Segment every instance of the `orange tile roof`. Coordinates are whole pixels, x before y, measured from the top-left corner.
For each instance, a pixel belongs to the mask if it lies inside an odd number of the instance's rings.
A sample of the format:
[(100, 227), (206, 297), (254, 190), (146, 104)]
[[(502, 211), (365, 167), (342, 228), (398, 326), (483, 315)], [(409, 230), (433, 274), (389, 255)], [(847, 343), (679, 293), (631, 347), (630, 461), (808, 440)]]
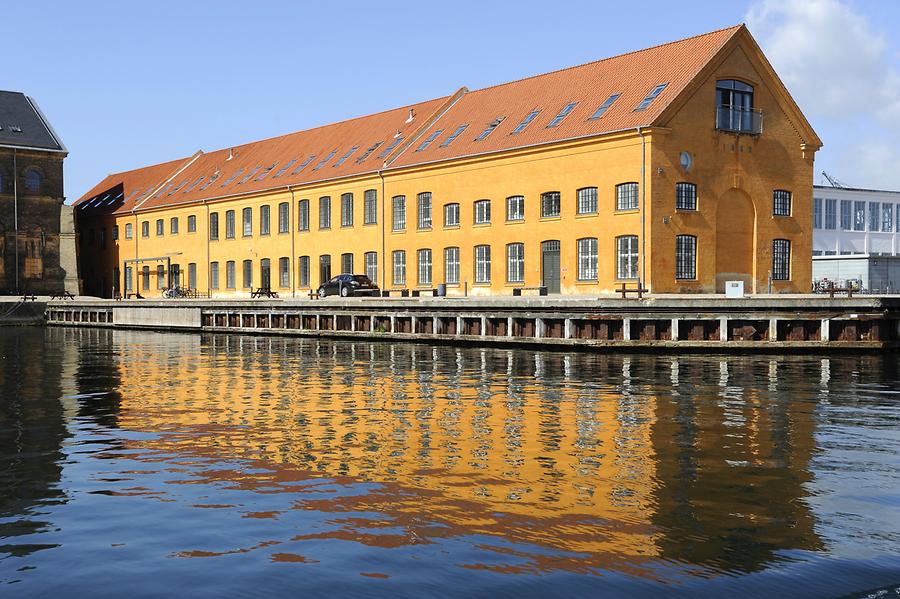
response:
[(123, 213), (131, 210), (152, 191), (190, 161), (190, 158), (181, 158), (176, 160), (109, 175), (87, 192), (74, 203), (81, 214), (88, 213), (93, 215)]
[[(124, 188), (122, 202), (113, 211), (142, 210), (362, 174), (384, 170), (595, 135), (653, 124), (663, 111), (743, 26), (737, 26), (594, 62), (470, 92), (464, 88), (453, 95), (295, 133), (207, 153), (198, 152), (193, 159), (184, 159), (110, 176), (76, 202), (76, 206), (95, 200), (97, 195), (120, 183)], [(666, 83), (666, 87), (644, 111), (634, 109), (655, 86)], [(621, 95), (601, 117), (591, 121), (591, 116), (612, 93)], [(557, 127), (547, 128), (548, 124), (569, 102), (576, 105)], [(534, 120), (518, 134), (511, 133), (532, 110), (541, 110)], [(502, 122), (483, 141), (475, 141), (489, 123), (502, 116)], [(461, 125), (468, 126), (451, 144), (440, 146)], [(440, 131), (426, 149), (417, 151), (423, 141)], [(146, 198), (142, 187), (160, 188)]]

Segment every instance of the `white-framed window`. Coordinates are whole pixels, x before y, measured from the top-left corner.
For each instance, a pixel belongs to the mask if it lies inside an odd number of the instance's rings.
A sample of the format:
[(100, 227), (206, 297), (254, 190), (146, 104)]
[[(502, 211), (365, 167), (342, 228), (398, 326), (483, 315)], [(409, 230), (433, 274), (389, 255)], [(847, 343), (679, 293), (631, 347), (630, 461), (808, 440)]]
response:
[(825, 199), (824, 202), (825, 209), (824, 210), (824, 228), (830, 230), (835, 230), (837, 227), (837, 200), (833, 199)]
[(260, 235), (270, 235), (270, 223), (271, 219), (270, 214), (270, 205), (261, 205), (260, 208)]
[(521, 221), (525, 219), (525, 200), (524, 196), (518, 195), (511, 196), (506, 199), (506, 221)]
[(187, 221), (187, 229), (188, 233), (196, 233), (197, 228), (197, 224), (196, 215), (189, 215)]
[(330, 196), (324, 196), (319, 198), (319, 229), (331, 229), (331, 200)]
[(599, 205), (598, 198), (598, 189), (595, 187), (587, 187), (577, 190), (577, 214), (594, 214), (598, 212)]
[(773, 193), (773, 216), (791, 216), (792, 210), (792, 199), (791, 192), (784, 190), (775, 190)]
[(864, 201), (854, 201), (854, 212), (853, 231), (865, 231), (866, 202)]
[(373, 189), (364, 191), (364, 225), (377, 224), (377, 191)]
[(420, 249), (417, 251), (418, 283), (419, 286), (430, 286), (432, 283), (432, 249)]
[(697, 241), (696, 236), (688, 235), (678, 235), (676, 238), (676, 260), (675, 278), (681, 280), (691, 280), (696, 279)]
[(457, 203), (452, 203), (444, 205), (444, 227), (458, 227), (460, 224), (460, 205)]
[(490, 200), (486, 199), (479, 200), (474, 203), (474, 220), (475, 224), (489, 224), (491, 221), (491, 211)]
[(392, 198), (392, 230), (397, 231), (402, 231), (406, 229), (406, 197), (401, 195)]
[(300, 256), (298, 262), (298, 285), (302, 288), (308, 288), (310, 285), (310, 256), (306, 255), (307, 256)]
[[(211, 289), (219, 289), (219, 263), (214, 261), (210, 263), (210, 285)], [(147, 283), (149, 286), (149, 279)]]
[(279, 260), (279, 284), (281, 288), (286, 288), (290, 286), (290, 269), (289, 258), (285, 257), (281, 257)]
[(298, 201), (298, 231), (308, 231), (310, 228), (309, 199), (303, 199)]
[(879, 231), (881, 222), (881, 211), (879, 202), (870, 202), (868, 206), (869, 216), (869, 231)]
[(560, 192), (554, 191), (549, 192), (545, 192), (541, 194), (541, 217), (558, 217), (561, 213), (561, 196)]
[(853, 211), (852, 200), (841, 200), (840, 205), (840, 224), (842, 230), (851, 230), (853, 221), (852, 214)]
[(638, 258), (639, 252), (637, 236), (621, 236), (616, 238), (616, 265), (617, 279), (621, 280), (638, 278)]
[(365, 274), (372, 282), (378, 282), (378, 256), (377, 252), (367, 252), (364, 254)]
[(432, 194), (429, 192), (423, 192), (418, 194), (417, 199), (417, 225), (418, 229), (432, 229)]
[[(235, 261), (227, 261), (226, 264), (226, 289), (235, 289), (236, 285), (236, 266)], [(163, 267), (159, 267), (160, 269)]]
[(354, 206), (353, 193), (345, 193), (341, 195), (341, 227), (352, 227), (354, 221), (353, 214)]
[(629, 182), (616, 185), (616, 211), (635, 210), (639, 209), (639, 187), (637, 182)]
[(676, 185), (676, 209), (681, 210), (688, 210), (693, 211), (697, 210), (697, 188), (694, 183), (686, 182), (678, 182)]
[(279, 234), (288, 233), (290, 230), (290, 216), (289, 212), (290, 206), (288, 202), (281, 202), (278, 207), (278, 230)]
[(773, 254), (772, 280), (790, 280), (791, 244), (790, 240), (782, 239), (774, 239), (772, 256)]
[(242, 209), (242, 237), (248, 237), (252, 236), (252, 208), (248, 207)]
[(506, 246), (507, 262), (507, 282), (514, 283), (520, 283), (524, 282), (525, 270), (525, 248), (523, 243), (511, 243)]
[(488, 245), (478, 245), (474, 247), (475, 261), (475, 283), (491, 283), (491, 247)]
[(403, 250), (396, 250), (392, 252), (392, 257), (393, 275), (392, 282), (394, 286), (401, 286), (406, 284), (406, 252)]
[(894, 229), (894, 205), (891, 203), (882, 203), (882, 225), (881, 230), (884, 232), (892, 232)]
[(457, 285), (460, 281), (460, 249), (457, 247), (448, 247), (444, 249), (444, 283), (451, 285)]
[(577, 255), (578, 277), (578, 281), (596, 281), (598, 278), (598, 242), (597, 238), (582, 238), (577, 241)]
[(823, 201), (821, 198), (817, 198), (813, 197), (813, 229), (823, 229)]

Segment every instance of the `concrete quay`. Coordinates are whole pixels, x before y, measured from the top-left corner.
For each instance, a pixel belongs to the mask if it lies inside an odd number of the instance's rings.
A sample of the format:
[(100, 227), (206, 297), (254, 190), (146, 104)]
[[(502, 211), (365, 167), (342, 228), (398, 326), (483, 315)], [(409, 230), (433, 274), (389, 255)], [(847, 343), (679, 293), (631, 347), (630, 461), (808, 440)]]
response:
[(882, 351), (900, 348), (900, 296), (862, 296), (830, 299), (823, 295), (758, 295), (731, 300), (719, 295), (651, 295), (642, 299), (605, 296), (527, 297), (291, 299), (253, 300), (107, 300), (79, 298), (74, 301), (49, 301), (46, 306), (47, 323), (52, 326), (83, 326), (251, 334), (264, 334), (420, 342), (542, 347), (547, 349), (588, 348), (609, 350), (760, 351)]

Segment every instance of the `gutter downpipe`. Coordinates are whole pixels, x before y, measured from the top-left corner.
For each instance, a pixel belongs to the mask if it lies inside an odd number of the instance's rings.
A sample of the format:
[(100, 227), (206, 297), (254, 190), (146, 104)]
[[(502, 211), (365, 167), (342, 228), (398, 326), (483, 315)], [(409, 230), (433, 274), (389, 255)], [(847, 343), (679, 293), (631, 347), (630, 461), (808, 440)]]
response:
[(209, 214), (210, 216), (209, 206), (206, 200), (202, 200), (206, 210), (206, 223), (207, 227), (206, 236), (206, 259), (207, 281), (207, 292), (208, 298), (211, 298), (211, 276), (210, 247)]
[(15, 260), (15, 284), (16, 294), (19, 294), (19, 250), (18, 227), (18, 189), (17, 184), (18, 180), (17, 161), (17, 150), (13, 147), (13, 172), (14, 194), (14, 236), (15, 250), (14, 254)]
[(383, 293), (386, 288), (386, 272), (388, 265), (386, 258), (386, 207), (385, 186), (385, 182), (383, 173), (383, 169), (379, 169), (378, 174), (381, 181), (382, 208), (381, 211), (381, 227), (382, 245), (381, 252), (382, 256), (381, 277), (381, 287)]
[(292, 289), (292, 298), (296, 298), (296, 266), (295, 261), (296, 257), (295, 242), (295, 237), (296, 229), (293, 220), (295, 200), (294, 191), (292, 186), (288, 185), (287, 188), (290, 193), (291, 197), (289, 209), (289, 226), (291, 229), (291, 256), (289, 262), (291, 270), (290, 278)]
[(641, 138), (641, 154), (642, 158), (641, 167), (641, 208), (640, 212), (641, 234), (640, 269), (641, 276), (639, 286), (647, 286), (646, 277), (646, 149), (644, 133), (639, 125), (637, 128), (637, 133)]

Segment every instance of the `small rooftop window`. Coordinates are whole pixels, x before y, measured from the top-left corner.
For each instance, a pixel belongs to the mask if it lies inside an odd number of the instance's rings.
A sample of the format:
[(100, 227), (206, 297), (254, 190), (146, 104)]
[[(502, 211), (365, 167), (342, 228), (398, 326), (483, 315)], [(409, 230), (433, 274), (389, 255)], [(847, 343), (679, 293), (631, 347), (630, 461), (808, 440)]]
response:
[(221, 187), (225, 187), (228, 185), (243, 173), (244, 169), (240, 168), (228, 179), (221, 185)]
[(269, 166), (263, 169), (261, 173), (257, 177), (254, 181), (261, 181), (274, 169), (278, 162), (276, 162)]
[(666, 87), (668, 83), (664, 83), (658, 85), (651, 90), (648, 94), (635, 109), (634, 111), (641, 111), (647, 108), (652, 102)]
[(177, 192), (189, 182), (189, 178), (184, 180), (180, 184), (170, 191), (167, 195), (171, 196)]
[(382, 145), (383, 141), (378, 141), (367, 149), (358, 159), (357, 157), (356, 163), (359, 164), (363, 162), (369, 155)]
[(609, 96), (598, 108), (589, 118), (588, 120), (595, 120), (600, 118), (612, 105), (620, 96), (622, 94), (616, 93)]
[(298, 174), (309, 164), (315, 159), (316, 155), (310, 155), (307, 159), (296, 168), (291, 174), (294, 175)]
[(570, 102), (555, 116), (547, 126), (547, 128), (552, 128), (558, 126), (567, 115), (577, 106), (577, 102)]
[(336, 155), (337, 149), (333, 150), (314, 167), (312, 171), (316, 171), (320, 169), (332, 158)]
[(417, 152), (421, 151), (425, 149), (442, 133), (443, 133), (443, 129), (439, 129), (434, 132), (423, 141), (417, 149)]
[(391, 144), (381, 152), (378, 156), (379, 159), (383, 159), (396, 147), (405, 139), (401, 136), (397, 136)]
[(487, 138), (493, 131), (501, 123), (505, 120), (506, 116), (500, 116), (493, 121), (488, 124), (486, 128), (474, 141), (481, 141)]
[(155, 196), (157, 198), (161, 197), (163, 195), (174, 185), (173, 183), (169, 183), (168, 185), (158, 192)]
[(333, 167), (338, 167), (342, 165), (354, 152), (358, 150), (360, 146), (356, 145), (358, 146), (354, 146), (334, 164)]
[(516, 127), (512, 132), (512, 134), (518, 134), (525, 130), (528, 124), (530, 124), (536, 117), (540, 113), (540, 109), (535, 109), (528, 114)]
[(281, 168), (273, 177), (273, 178), (277, 178), (281, 176), (285, 172), (295, 163), (297, 159), (292, 159)]
[(199, 189), (204, 190), (220, 178), (221, 175), (220, 171), (216, 171)]
[(443, 148), (448, 146), (464, 131), (465, 131), (469, 124), (463, 124), (458, 127), (450, 136), (446, 138), (444, 142), (441, 143), (439, 147)]
[(240, 180), (238, 184), (243, 184), (250, 180), (257, 172), (261, 170), (262, 166), (256, 166), (252, 171), (247, 174), (244, 178)]

